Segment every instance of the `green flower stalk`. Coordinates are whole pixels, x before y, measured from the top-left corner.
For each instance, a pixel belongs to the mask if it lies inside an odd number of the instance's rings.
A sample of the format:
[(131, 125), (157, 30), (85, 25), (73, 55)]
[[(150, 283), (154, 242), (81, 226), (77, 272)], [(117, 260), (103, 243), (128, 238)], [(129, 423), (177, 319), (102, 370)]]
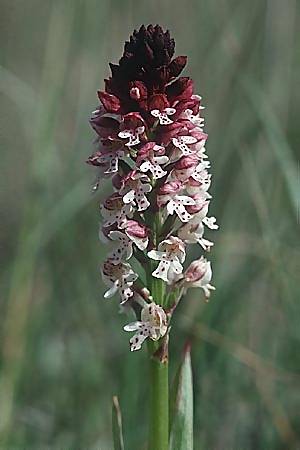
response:
[[(173, 58), (175, 44), (168, 31), (164, 32), (160, 26), (148, 26), (134, 32), (125, 46), (123, 55), (118, 64), (111, 64), (111, 76), (105, 82), (105, 90), (98, 92), (100, 103), (89, 121), (96, 133), (95, 151), (87, 161), (98, 169), (95, 190), (105, 178), (111, 178), (113, 193), (99, 206), (103, 219), (100, 235), (105, 242), (113, 244), (113, 250), (109, 252), (101, 270), (103, 281), (109, 287), (103, 297), (119, 296), (122, 310), (134, 313), (135, 320), (124, 326), (124, 330), (135, 334), (130, 338), (130, 351), (139, 350), (147, 339), (150, 365), (150, 427), (149, 450), (167, 450), (169, 437), (168, 398), (168, 345), (170, 325), (175, 308), (187, 289), (191, 287), (201, 287), (208, 298), (214, 288), (210, 283), (212, 277), (211, 264), (202, 256), (185, 268), (186, 253), (189, 245), (198, 244), (203, 251), (209, 251), (213, 243), (204, 237), (205, 228), (217, 229), (216, 218), (207, 216), (211, 197), (208, 191), (211, 183), (210, 166), (205, 149), (207, 135), (203, 130), (204, 121), (200, 114), (202, 108), (200, 96), (194, 94), (192, 79), (179, 76), (188, 61), (184, 55)], [(139, 262), (140, 271), (134, 270), (130, 263), (134, 259)]]

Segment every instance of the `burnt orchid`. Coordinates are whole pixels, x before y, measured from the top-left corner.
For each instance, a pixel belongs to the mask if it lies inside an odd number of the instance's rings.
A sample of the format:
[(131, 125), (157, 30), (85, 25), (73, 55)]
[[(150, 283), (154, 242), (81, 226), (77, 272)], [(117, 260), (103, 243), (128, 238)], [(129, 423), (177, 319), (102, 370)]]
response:
[(100, 206), (102, 221), (100, 233), (102, 240), (111, 244), (101, 270), (103, 281), (109, 287), (103, 297), (107, 298), (117, 295), (124, 310), (132, 312), (137, 320), (124, 326), (124, 331), (135, 332), (130, 341), (130, 351), (140, 350), (144, 341), (149, 340), (148, 350), (151, 362), (151, 405), (150, 450), (164, 450), (168, 449), (168, 336), (173, 313), (180, 300), (189, 288), (200, 287), (207, 299), (215, 288), (210, 284), (212, 276), (211, 264), (203, 256), (186, 266), (186, 254), (189, 246), (195, 244), (203, 251), (209, 251), (214, 243), (204, 237), (206, 228), (217, 229), (216, 218), (207, 216), (212, 195), (207, 192), (211, 183), (210, 166), (205, 147), (207, 135), (203, 130), (205, 120), (201, 116), (201, 96), (194, 94), (193, 80), (180, 76), (187, 62), (186, 56), (174, 57), (175, 44), (168, 31), (164, 32), (160, 26), (149, 25), (134, 32), (125, 46), (123, 55), (118, 64), (110, 64), (111, 76), (105, 80), (105, 91), (97, 91), (100, 102), (89, 121), (96, 133), (95, 151), (86, 161), (97, 168), (95, 191), (105, 179), (111, 178), (111, 194)]

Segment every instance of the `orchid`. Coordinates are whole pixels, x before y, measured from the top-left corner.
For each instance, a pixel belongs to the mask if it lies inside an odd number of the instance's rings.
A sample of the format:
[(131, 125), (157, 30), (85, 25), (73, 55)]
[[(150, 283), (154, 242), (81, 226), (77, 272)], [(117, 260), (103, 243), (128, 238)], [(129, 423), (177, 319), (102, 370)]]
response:
[(154, 303), (150, 303), (143, 308), (141, 312), (141, 321), (136, 321), (131, 323), (124, 326), (124, 330), (129, 332), (136, 331), (138, 332), (130, 339), (130, 347), (131, 351), (139, 350), (141, 347), (143, 342), (148, 338), (153, 339), (151, 340), (156, 341), (165, 335), (167, 331), (167, 317), (165, 312), (163, 308), (158, 305)]
[(204, 121), (202, 114), (201, 97), (195, 94), (193, 82), (190, 78), (179, 76), (187, 63), (186, 56), (173, 57), (175, 44), (168, 31), (163, 31), (161, 27), (150, 25), (134, 32), (125, 46), (123, 55), (118, 64), (111, 64), (111, 76), (105, 80), (105, 90), (97, 92), (100, 104), (92, 114), (90, 123), (97, 135), (95, 152), (86, 161), (98, 169), (97, 186), (102, 179), (111, 179), (111, 190), (107, 198), (101, 201), (100, 209), (103, 219), (100, 231), (101, 238), (112, 247), (105, 258), (101, 270), (103, 280), (108, 289), (104, 295), (105, 299), (118, 296), (122, 312), (133, 315), (134, 320), (124, 326), (124, 331), (136, 332), (130, 339), (130, 351), (140, 350), (144, 341), (148, 339), (148, 349), (151, 367), (152, 408), (151, 439), (150, 450), (167, 450), (168, 446), (168, 344), (171, 321), (178, 304), (190, 288), (198, 287), (203, 290), (206, 299), (215, 288), (211, 285), (212, 273), (211, 264), (203, 256), (187, 265), (186, 257), (191, 245), (199, 244), (202, 251), (209, 251), (214, 244), (204, 236), (208, 228), (215, 231), (218, 227), (215, 217), (208, 214), (212, 196), (208, 191), (211, 185), (210, 163), (206, 151), (207, 134), (203, 131)]
[(177, 237), (172, 236), (166, 240), (162, 241), (158, 246), (158, 250), (152, 250), (147, 254), (151, 259), (160, 261), (160, 262), (156, 270), (152, 272), (152, 275), (165, 281), (169, 284), (171, 284), (178, 274), (182, 273), (183, 269), (182, 263), (184, 262), (185, 258), (185, 246), (183, 241)]
[(129, 298), (133, 296), (134, 292), (131, 287), (136, 279), (137, 275), (132, 269), (130, 265), (126, 263), (113, 264), (109, 259), (103, 264), (102, 273), (102, 277), (105, 284), (111, 288), (104, 294), (104, 298), (110, 298), (119, 291), (121, 302), (122, 303), (126, 302)]

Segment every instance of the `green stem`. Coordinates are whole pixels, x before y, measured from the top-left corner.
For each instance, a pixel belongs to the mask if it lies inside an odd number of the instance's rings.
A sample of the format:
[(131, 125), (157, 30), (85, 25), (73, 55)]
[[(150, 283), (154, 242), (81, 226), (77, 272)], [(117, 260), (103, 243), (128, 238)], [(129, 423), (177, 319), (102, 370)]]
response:
[[(152, 357), (150, 360), (150, 427), (149, 446), (149, 450), (168, 450), (169, 424), (169, 413), (168, 370), (168, 362), (160, 362), (158, 358)], [(149, 347), (150, 352), (152, 355), (156, 348), (155, 343), (150, 343)]]
[[(167, 342), (161, 339), (157, 342), (149, 342), (148, 346), (150, 362), (150, 419), (149, 450), (168, 450), (169, 426), (169, 395), (168, 372), (168, 357)], [(166, 295), (165, 294), (165, 281), (155, 278), (150, 273), (149, 284), (154, 302), (164, 307)], [(157, 249), (162, 224), (160, 214), (157, 212), (154, 222), (154, 243)], [(151, 263), (151, 273), (157, 265), (157, 262)]]

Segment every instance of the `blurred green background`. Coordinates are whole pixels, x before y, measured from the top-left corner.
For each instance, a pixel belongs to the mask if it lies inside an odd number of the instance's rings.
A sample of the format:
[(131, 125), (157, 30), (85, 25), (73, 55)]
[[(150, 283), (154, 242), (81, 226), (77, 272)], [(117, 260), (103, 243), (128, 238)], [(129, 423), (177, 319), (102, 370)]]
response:
[[(294, 0), (209, 0), (112, 1), (104, 0), (1, 0), (0, 112), (1, 122), (1, 272), (0, 449), (93, 449), (108, 450), (112, 449), (110, 413), (112, 394), (118, 394), (121, 403), (127, 449), (142, 450), (147, 434), (147, 366), (145, 353), (129, 354), (128, 337), (121, 329), (128, 319), (118, 313), (117, 298), (107, 301), (102, 298), (103, 286), (98, 271), (106, 250), (98, 241), (99, 203), (109, 190), (109, 185), (94, 196), (90, 193), (94, 174), (84, 161), (92, 151), (93, 134), (88, 124), (89, 115), (97, 104), (96, 89), (103, 87), (103, 78), (108, 75), (108, 62), (120, 59), (123, 44), (133, 29), (143, 23), (158, 23), (170, 29), (177, 42), (177, 54), (187, 54), (190, 62), (184, 74), (192, 76), (207, 108), (204, 112), (209, 139), (207, 148), (213, 167), (212, 212), (218, 219), (220, 230), (207, 236), (216, 241), (211, 256), (217, 290), (207, 305), (200, 291), (192, 290), (178, 310), (171, 334), (171, 368), (174, 375), (187, 335), (193, 340), (193, 368), (195, 387), (195, 450), (299, 449), (300, 408), (299, 297), (300, 288), (299, 207), (299, 103), (300, 56), (298, 2)], [(193, 249), (197, 257), (201, 250)]]

